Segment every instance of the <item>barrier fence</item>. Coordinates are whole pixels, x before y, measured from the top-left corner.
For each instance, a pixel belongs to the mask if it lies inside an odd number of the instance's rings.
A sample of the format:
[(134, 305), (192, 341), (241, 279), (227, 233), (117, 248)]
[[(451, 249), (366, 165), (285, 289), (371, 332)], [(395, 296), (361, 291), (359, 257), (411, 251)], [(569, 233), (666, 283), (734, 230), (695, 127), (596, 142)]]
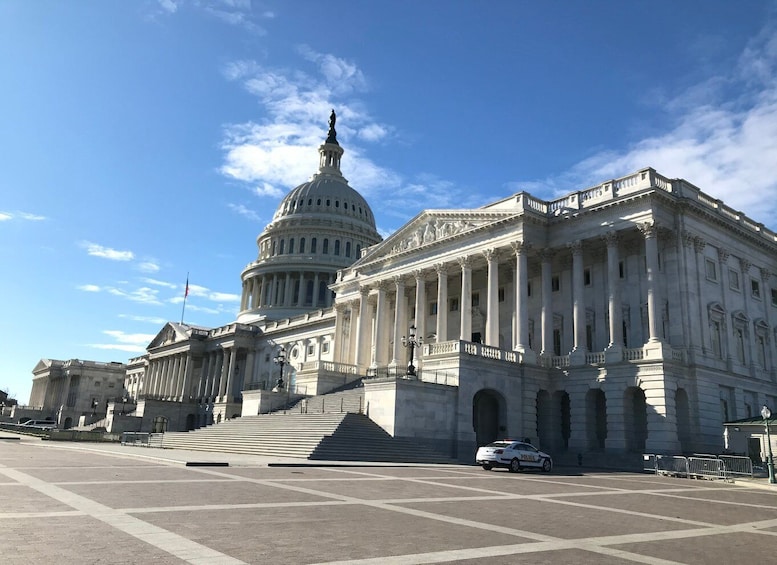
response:
[(747, 457), (723, 455), (679, 456), (651, 454), (643, 454), (643, 470), (657, 474), (689, 478), (699, 478), (715, 480), (730, 480), (735, 477), (748, 478), (753, 478), (753, 467), (751, 459)]

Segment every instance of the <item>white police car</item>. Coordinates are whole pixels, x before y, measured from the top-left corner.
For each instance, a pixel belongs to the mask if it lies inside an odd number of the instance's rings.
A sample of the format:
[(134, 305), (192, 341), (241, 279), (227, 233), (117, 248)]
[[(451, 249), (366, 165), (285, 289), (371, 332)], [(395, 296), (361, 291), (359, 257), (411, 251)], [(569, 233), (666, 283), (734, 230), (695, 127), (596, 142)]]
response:
[(552, 458), (548, 454), (538, 450), (533, 446), (525, 442), (509, 440), (500, 440), (479, 448), (476, 454), (476, 463), (486, 470), (490, 470), (495, 467), (506, 467), (511, 472), (517, 472), (529, 468), (538, 468), (545, 472), (550, 472), (553, 466)]

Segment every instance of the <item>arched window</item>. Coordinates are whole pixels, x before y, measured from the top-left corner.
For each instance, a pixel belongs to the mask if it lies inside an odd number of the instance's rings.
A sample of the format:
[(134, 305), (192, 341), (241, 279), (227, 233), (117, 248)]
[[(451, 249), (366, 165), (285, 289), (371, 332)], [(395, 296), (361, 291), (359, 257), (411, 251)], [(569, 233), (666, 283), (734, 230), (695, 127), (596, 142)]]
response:
[(310, 252), (312, 253), (316, 253), (317, 251), (317, 237), (316, 239), (315, 237), (311, 239), (311, 248)]
[(294, 252), (294, 246), (295, 240), (292, 238), (291, 237), (289, 244), (289, 254), (293, 254)]
[(361, 248), (360, 244), (357, 244), (356, 247), (356, 256), (357, 258), (360, 257)]
[(325, 238), (323, 241), (323, 254), (328, 254), (329, 250), (329, 242), (328, 238)]
[(345, 256), (349, 258), (351, 257), (351, 242), (346, 242), (345, 251)]
[(285, 244), (285, 240), (282, 239), (280, 242), (279, 252), (279, 256), (280, 255), (284, 254)]
[(275, 241), (273, 241), (272, 244), (272, 251), (271, 255), (274, 256), (276, 255), (276, 246), (277, 242)]
[(300, 238), (300, 248), (299, 252), (301, 253), (305, 253), (305, 238), (303, 237), (304, 238)]

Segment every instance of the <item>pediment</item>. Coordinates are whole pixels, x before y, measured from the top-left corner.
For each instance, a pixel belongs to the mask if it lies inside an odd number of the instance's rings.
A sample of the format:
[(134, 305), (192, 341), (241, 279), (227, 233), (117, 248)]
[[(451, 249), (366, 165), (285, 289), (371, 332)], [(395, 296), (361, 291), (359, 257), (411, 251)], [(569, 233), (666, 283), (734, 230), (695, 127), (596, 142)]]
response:
[(45, 359), (40, 359), (32, 371), (33, 374), (37, 374), (37, 373), (48, 369), (53, 365), (52, 360), (43, 358)]
[(427, 210), (417, 216), (382, 242), (373, 247), (368, 254), (358, 262), (365, 263), (406, 253), (464, 237), (468, 234), (502, 222), (517, 215), (514, 210)]
[(186, 341), (190, 339), (190, 327), (189, 326), (172, 322), (168, 322), (158, 333), (154, 339), (149, 344), (146, 348), (149, 351), (155, 348), (182, 341)]

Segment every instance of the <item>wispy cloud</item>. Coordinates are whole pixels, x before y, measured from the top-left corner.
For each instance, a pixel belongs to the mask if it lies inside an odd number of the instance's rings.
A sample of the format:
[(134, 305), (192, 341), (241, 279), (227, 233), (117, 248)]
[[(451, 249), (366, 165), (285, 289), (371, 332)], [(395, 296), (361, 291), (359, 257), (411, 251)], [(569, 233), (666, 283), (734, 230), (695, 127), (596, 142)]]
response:
[(16, 212), (0, 211), (0, 222), (5, 221), (15, 220), (30, 221), (43, 221), (47, 219), (45, 216), (24, 212)]
[(81, 247), (85, 248), (90, 256), (98, 257), (116, 261), (130, 261), (134, 259), (134, 253), (131, 251), (122, 251), (89, 242), (82, 242)]
[(263, 219), (253, 210), (241, 204), (231, 204), (231, 203), (227, 205), (230, 210), (239, 215), (245, 218), (250, 220), (259, 222)]
[(154, 273), (159, 272), (160, 268), (159, 265), (152, 261), (143, 261), (137, 265), (137, 269), (142, 272), (147, 273)]
[(265, 35), (267, 30), (259, 23), (263, 20), (275, 18), (273, 11), (261, 11), (252, 4), (251, 0), (157, 0), (157, 7), (150, 16), (154, 19), (158, 16), (172, 16), (186, 8), (198, 11), (229, 25), (239, 27), (254, 35)]
[(155, 279), (149, 278), (140, 279), (147, 284), (164, 287), (171, 289), (175, 289), (179, 287), (179, 285), (172, 283)]
[(128, 319), (128, 320), (159, 325), (165, 324), (168, 320), (164, 318), (159, 317), (147, 316), (131, 315), (127, 314), (119, 314), (118, 318)]
[(93, 293), (99, 292), (102, 290), (100, 286), (91, 284), (84, 284), (86, 285), (81, 285), (77, 286), (77, 289), (80, 290), (87, 292), (95, 292)]
[(773, 22), (751, 41), (739, 58), (735, 68), (723, 68), (720, 72), (672, 97), (656, 97), (662, 101), (657, 110), (669, 117), (673, 124), (665, 133), (648, 136), (635, 142), (624, 150), (603, 150), (579, 163), (563, 175), (534, 183), (519, 183), (526, 189), (543, 187), (559, 192), (582, 188), (650, 166), (670, 178), (681, 177), (736, 209), (742, 210), (752, 218), (777, 228), (777, 177), (772, 173), (777, 159), (777, 31)]
[(156, 334), (128, 334), (119, 330), (104, 330), (102, 333), (114, 339), (115, 343), (92, 344), (88, 344), (90, 347), (107, 350), (117, 350), (129, 352), (135, 352), (140, 353), (145, 352), (147, 346), (154, 338)]

